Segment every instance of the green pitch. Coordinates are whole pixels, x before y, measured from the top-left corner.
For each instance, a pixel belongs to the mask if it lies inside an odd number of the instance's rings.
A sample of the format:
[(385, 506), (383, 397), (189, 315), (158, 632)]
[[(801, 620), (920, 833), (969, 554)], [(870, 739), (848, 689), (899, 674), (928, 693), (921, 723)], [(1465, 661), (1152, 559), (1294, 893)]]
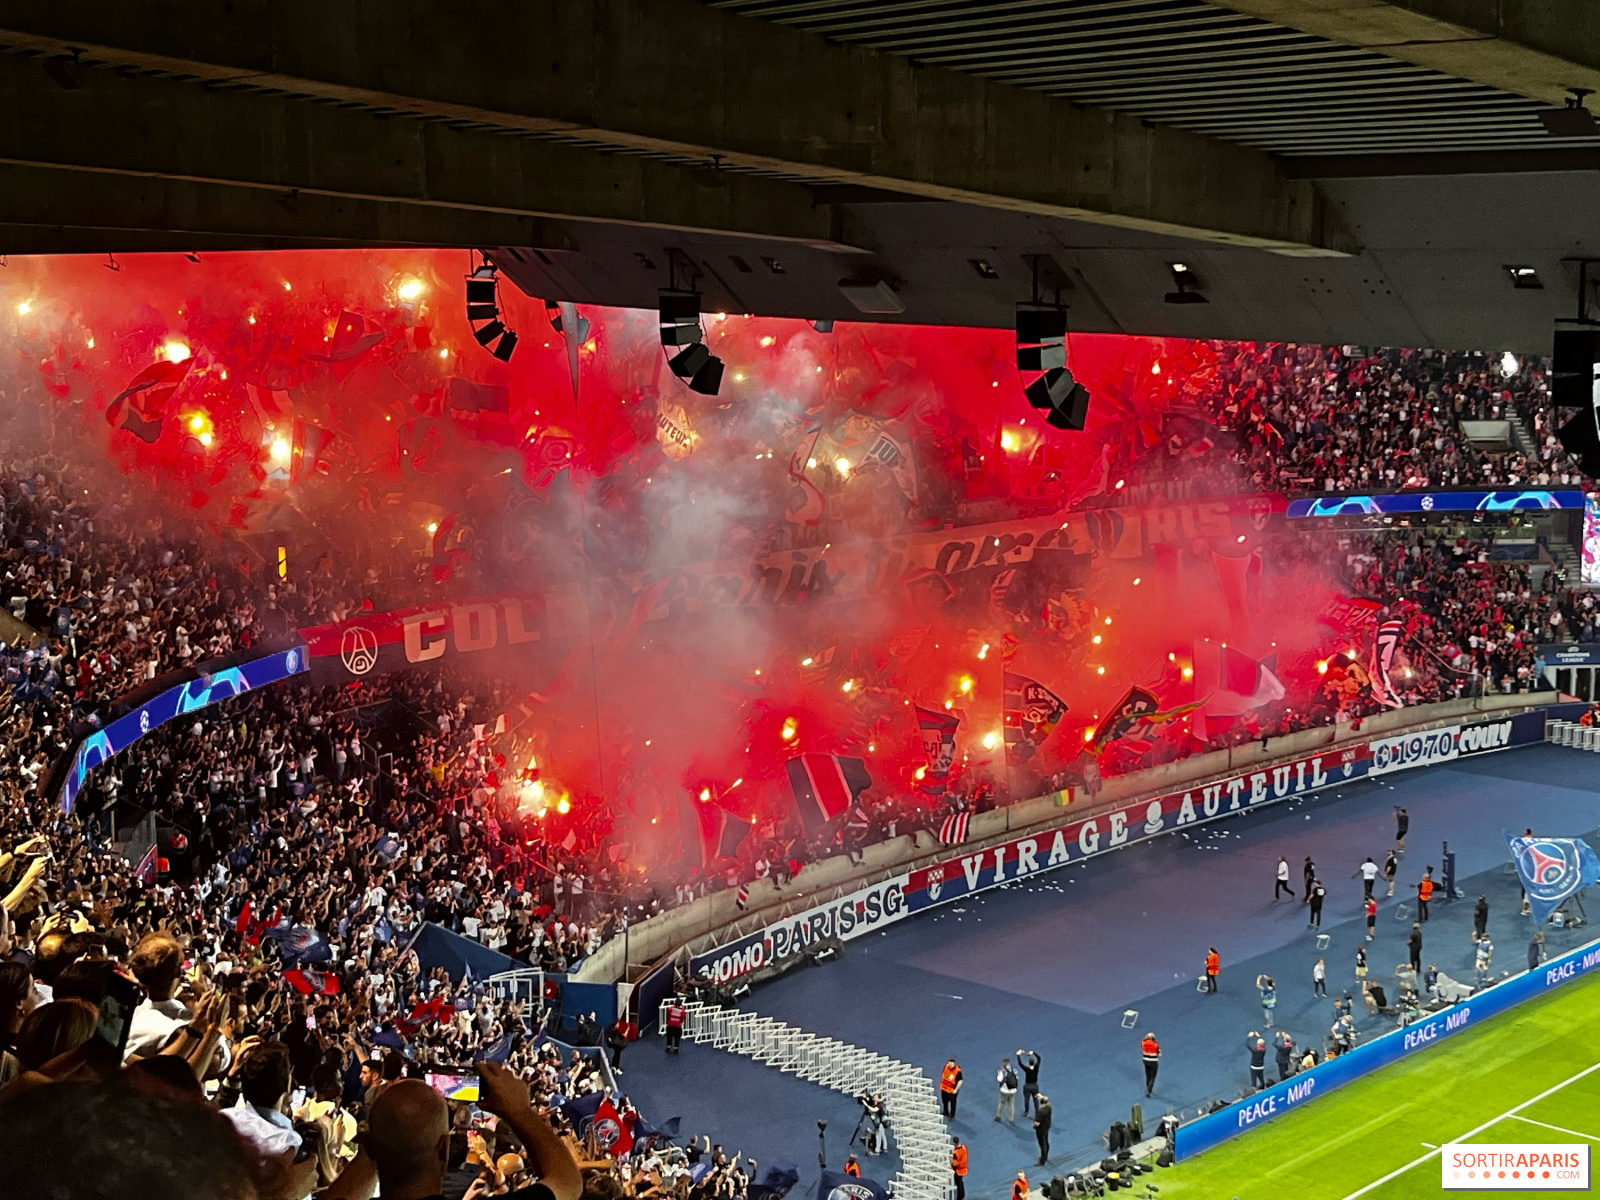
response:
[[(1523, 1005), (1373, 1075), (1332, 1092), (1297, 1111), (1229, 1141), (1188, 1162), (1141, 1178), (1159, 1187), (1159, 1200), (1376, 1200), (1410, 1200), (1414, 1197), (1462, 1194), (1442, 1191), (1437, 1147), (1449, 1141), (1476, 1143), (1589, 1143), (1593, 1166), (1600, 1165), (1600, 975)], [(1546, 1196), (1560, 1193), (1520, 1191), (1493, 1195)]]

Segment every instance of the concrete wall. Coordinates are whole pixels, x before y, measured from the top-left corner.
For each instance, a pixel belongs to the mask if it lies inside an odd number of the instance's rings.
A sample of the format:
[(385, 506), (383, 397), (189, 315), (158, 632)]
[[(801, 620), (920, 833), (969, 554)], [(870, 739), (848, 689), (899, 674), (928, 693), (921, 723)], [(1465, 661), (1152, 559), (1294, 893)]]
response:
[[(809, 864), (782, 890), (769, 879), (750, 882), (748, 910), (739, 912), (733, 890), (714, 893), (634, 925), (625, 936), (613, 937), (583, 963), (574, 978), (586, 982), (618, 982), (628, 974), (639, 975), (668, 955), (687, 947), (696, 953), (762, 928), (788, 913), (800, 911), (894, 875), (945, 859), (953, 852), (926, 830), (867, 846), (860, 864), (843, 854)], [(1326, 726), (1270, 739), (1198, 755), (1106, 781), (1093, 799), (1080, 792), (1053, 793), (973, 816), (962, 852), (972, 852), (1011, 838), (1019, 831), (1120, 808), (1139, 798), (1155, 796), (1251, 770), (1301, 758), (1322, 749), (1360, 743), (1406, 731), (1424, 730), (1479, 716), (1524, 711), (1556, 698), (1547, 693), (1542, 701), (1528, 695), (1496, 695), (1399, 710), (1366, 718), (1358, 731), (1347, 725)]]

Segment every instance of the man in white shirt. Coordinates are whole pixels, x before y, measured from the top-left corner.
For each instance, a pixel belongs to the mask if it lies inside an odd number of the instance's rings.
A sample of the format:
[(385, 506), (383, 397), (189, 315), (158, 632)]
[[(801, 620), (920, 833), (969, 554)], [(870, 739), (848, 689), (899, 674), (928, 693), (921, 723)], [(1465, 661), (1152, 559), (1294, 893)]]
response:
[(1375, 881), (1379, 874), (1380, 868), (1369, 855), (1357, 870), (1363, 880), (1364, 894), (1364, 899), (1372, 898)]
[(163, 933), (151, 933), (142, 938), (133, 951), (130, 962), (133, 973), (149, 997), (134, 1010), (125, 1051), (125, 1060), (154, 1056), (162, 1050), (179, 1030), (189, 1023), (193, 1015), (176, 997), (182, 974), (182, 948), (175, 938)]

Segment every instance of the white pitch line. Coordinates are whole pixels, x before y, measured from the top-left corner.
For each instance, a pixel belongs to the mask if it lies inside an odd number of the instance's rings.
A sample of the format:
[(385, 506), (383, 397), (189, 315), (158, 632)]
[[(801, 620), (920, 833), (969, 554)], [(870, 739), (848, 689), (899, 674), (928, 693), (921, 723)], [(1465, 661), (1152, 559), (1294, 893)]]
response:
[(1583, 1138), (1587, 1140), (1600, 1142), (1600, 1136), (1581, 1132), (1514, 1114), (1511, 1118), (1527, 1123), (1543, 1127), (1555, 1131)]
[[(1522, 1110), (1562, 1089), (1572, 1083), (1600, 1069), (1599, 1061), (1554, 1086), (1475, 1128), (1453, 1139), (1450, 1144), (1458, 1143), (1478, 1134), (1507, 1118), (1514, 1117)], [(1437, 1148), (1346, 1196), (1342, 1200), (1355, 1200), (1438, 1155), (1442, 1148)]]

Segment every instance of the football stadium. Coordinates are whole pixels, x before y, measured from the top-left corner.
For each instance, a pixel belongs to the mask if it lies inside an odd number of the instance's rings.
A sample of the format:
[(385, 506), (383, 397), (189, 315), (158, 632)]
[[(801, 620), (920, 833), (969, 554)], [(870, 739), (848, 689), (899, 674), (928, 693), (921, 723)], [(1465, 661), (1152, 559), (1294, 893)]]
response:
[(572, 5), (193, 3), (11, 7), (0, 26), (0, 712), (0, 1196), (39, 1200), (1055, 1200), (1128, 1192), (1147, 1200), (1397, 1200), (1460, 1191), (1588, 1191), (1600, 1122), (1600, 754), (1600, 207), (1594, 15), (1577, 2), (1269, 4), (1232, 0), (594, 0)]

